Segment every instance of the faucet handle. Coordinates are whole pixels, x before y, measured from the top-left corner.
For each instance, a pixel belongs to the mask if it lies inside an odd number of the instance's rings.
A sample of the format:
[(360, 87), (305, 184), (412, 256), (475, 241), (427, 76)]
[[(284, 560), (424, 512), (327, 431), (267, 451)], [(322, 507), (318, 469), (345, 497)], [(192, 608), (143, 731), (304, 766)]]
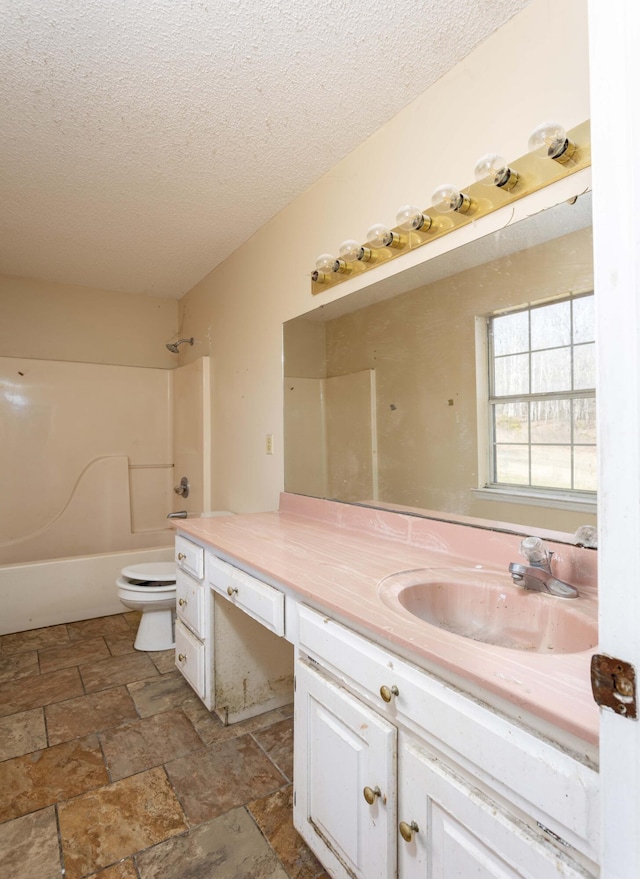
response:
[(521, 555), (528, 559), (531, 564), (539, 566), (547, 564), (550, 559), (550, 554), (541, 539), (530, 535), (522, 540), (520, 546), (520, 551)]
[(578, 546), (590, 548), (597, 548), (598, 543), (597, 530), (594, 526), (585, 525), (580, 527), (575, 531), (574, 540)]

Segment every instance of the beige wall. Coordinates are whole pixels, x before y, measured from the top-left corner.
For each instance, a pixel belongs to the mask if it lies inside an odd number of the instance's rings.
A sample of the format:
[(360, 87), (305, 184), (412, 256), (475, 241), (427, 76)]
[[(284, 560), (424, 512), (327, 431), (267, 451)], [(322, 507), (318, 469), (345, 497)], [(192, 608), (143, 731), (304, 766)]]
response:
[(0, 356), (163, 368), (171, 369), (177, 365), (177, 357), (165, 349), (165, 342), (172, 340), (178, 329), (178, 306), (176, 301), (147, 296), (133, 296), (116, 292), (0, 276)]
[[(470, 56), (364, 143), (279, 214), (181, 300), (182, 333), (211, 339), (212, 417), (212, 476), (213, 506), (240, 512), (276, 508), (283, 483), (282, 429), (282, 322), (319, 306), (321, 297), (311, 297), (309, 274), (319, 253), (334, 251), (347, 236), (361, 239), (373, 222), (392, 222), (399, 205), (411, 201), (427, 206), (434, 188), (446, 180), (469, 184), (477, 157), (493, 149), (512, 159), (525, 153), (529, 132), (544, 119), (559, 118), (568, 129), (590, 117), (586, 0), (569, 0), (562, 4), (536, 0), (473, 52)], [(274, 456), (265, 455), (265, 434), (274, 434)], [(348, 293), (349, 281), (334, 293), (321, 295), (329, 300)], [(195, 358), (197, 352), (186, 350), (184, 360)]]

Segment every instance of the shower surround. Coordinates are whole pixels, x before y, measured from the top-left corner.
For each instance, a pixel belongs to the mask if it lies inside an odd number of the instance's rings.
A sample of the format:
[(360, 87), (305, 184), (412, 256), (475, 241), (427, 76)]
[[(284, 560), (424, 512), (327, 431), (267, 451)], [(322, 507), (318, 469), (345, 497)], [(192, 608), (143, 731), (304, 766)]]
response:
[[(204, 446), (209, 422), (203, 415), (203, 383), (208, 380), (208, 357), (176, 370), (4, 357), (0, 359), (0, 498), (0, 589), (5, 610), (0, 630), (6, 632), (121, 611), (113, 582), (123, 564), (171, 558), (172, 530), (167, 527), (166, 513), (187, 505), (171, 489), (187, 466), (192, 487), (189, 509), (198, 513), (205, 509), (202, 482), (209, 458)], [(173, 424), (181, 409), (176, 397), (199, 409), (189, 426)]]

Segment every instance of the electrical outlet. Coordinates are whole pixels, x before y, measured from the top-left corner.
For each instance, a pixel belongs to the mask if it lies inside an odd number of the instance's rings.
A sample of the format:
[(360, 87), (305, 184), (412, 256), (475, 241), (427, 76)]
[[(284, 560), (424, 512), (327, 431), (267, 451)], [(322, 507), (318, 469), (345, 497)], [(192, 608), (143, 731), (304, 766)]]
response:
[(266, 454), (273, 455), (273, 434), (266, 434)]

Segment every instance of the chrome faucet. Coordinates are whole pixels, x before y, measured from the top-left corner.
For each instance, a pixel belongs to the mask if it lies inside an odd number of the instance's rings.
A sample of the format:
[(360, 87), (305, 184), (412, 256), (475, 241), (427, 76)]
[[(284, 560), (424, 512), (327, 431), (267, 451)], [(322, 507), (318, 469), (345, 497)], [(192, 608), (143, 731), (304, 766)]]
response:
[(188, 515), (187, 510), (181, 510), (183, 511), (172, 512), (167, 515), (167, 519), (186, 519)]
[(571, 599), (578, 598), (578, 591), (571, 585), (555, 577), (552, 572), (551, 567), (553, 552), (548, 550), (540, 538), (528, 537), (521, 542), (520, 549), (521, 553), (529, 562), (529, 566), (518, 563), (509, 563), (509, 569), (514, 585), (532, 591), (543, 592), (556, 597)]

